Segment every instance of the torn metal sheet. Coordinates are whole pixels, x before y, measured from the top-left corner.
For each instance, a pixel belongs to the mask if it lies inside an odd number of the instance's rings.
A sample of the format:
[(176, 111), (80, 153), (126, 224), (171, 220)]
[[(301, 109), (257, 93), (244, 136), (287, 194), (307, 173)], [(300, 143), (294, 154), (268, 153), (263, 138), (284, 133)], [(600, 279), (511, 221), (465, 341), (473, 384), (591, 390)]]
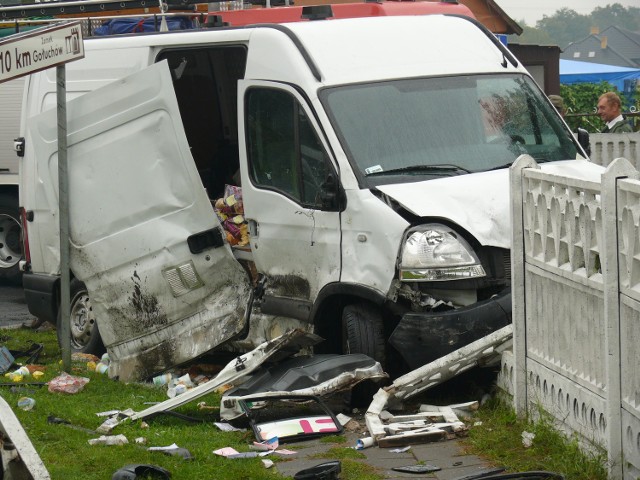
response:
[(237, 357), (226, 365), (214, 378), (180, 395), (155, 405), (130, 417), (131, 420), (143, 419), (157, 413), (171, 410), (203, 396), (228, 383), (236, 381), (254, 371), (268, 359), (272, 359), (286, 350), (290, 356), (301, 348), (318, 343), (322, 339), (316, 335), (294, 329), (272, 340), (263, 343), (250, 352)]
[(10, 407), (4, 399), (0, 396), (0, 453), (1, 465), (0, 478), (31, 478), (35, 480), (46, 480), (50, 479), (50, 475), (21, 424)]
[[(512, 344), (512, 325), (508, 325), (493, 333), (459, 349), (439, 359), (410, 372), (398, 378), (389, 386), (379, 390), (375, 395), (365, 415), (365, 420), (369, 433), (380, 445), (380, 440), (385, 437), (387, 433), (381, 415), (389, 403), (399, 403), (425, 390), (441, 383), (473, 367), (491, 362)], [(446, 411), (447, 415), (455, 415), (451, 406), (451, 412)]]
[(256, 396), (265, 397), (274, 397), (287, 395), (314, 396), (321, 397), (351, 388), (358, 383), (364, 380), (379, 380), (388, 377), (379, 363), (370, 357), (363, 354), (354, 354), (344, 355), (325, 354), (306, 357), (294, 357), (274, 367), (255, 373), (240, 386), (225, 392), (221, 402), (220, 413), (221, 419), (229, 420), (242, 416), (244, 412), (239, 403), (243, 400), (247, 400)]

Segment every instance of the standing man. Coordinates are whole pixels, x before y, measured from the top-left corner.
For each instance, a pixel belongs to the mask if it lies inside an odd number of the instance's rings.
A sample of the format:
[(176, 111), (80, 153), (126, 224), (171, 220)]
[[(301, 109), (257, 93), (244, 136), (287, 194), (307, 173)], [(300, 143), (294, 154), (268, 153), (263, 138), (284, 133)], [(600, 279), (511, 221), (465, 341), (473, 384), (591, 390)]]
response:
[(632, 128), (625, 120), (621, 113), (621, 101), (617, 94), (613, 92), (607, 92), (599, 97), (597, 108), (598, 114), (602, 120), (606, 123), (605, 127), (602, 131), (602, 133), (632, 133)]
[(566, 112), (563, 99), (560, 95), (549, 95), (548, 97), (551, 102), (558, 112), (564, 119)]

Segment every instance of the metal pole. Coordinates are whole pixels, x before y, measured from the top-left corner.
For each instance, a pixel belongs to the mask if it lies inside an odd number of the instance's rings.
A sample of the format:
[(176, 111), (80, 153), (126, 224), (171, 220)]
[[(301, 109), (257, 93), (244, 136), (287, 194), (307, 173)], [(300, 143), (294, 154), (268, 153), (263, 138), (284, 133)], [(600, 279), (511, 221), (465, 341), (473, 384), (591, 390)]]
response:
[(59, 332), (61, 343), (63, 367), (64, 371), (71, 373), (70, 316), (70, 270), (69, 259), (70, 255), (69, 244), (69, 208), (68, 185), (67, 152), (67, 129), (66, 106), (66, 75), (65, 64), (56, 66), (57, 88), (57, 116), (58, 138), (58, 173), (59, 195), (59, 222), (61, 283), (60, 288), (61, 295), (60, 310), (61, 321), (59, 327)]

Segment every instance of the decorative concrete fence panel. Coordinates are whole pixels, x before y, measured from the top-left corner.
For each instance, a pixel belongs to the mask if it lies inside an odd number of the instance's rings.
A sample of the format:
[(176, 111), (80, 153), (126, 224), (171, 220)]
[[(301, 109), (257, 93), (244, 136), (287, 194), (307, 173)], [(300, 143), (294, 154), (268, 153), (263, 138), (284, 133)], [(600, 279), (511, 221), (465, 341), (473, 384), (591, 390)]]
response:
[(530, 156), (521, 156), (511, 169), (512, 219), (513, 230), (512, 255), (514, 351), (504, 355), (500, 385), (513, 394), (517, 413), (535, 413), (540, 407), (553, 416), (559, 428), (568, 434), (576, 434), (586, 448), (605, 448), (608, 455), (609, 477), (615, 479), (637, 479), (640, 473), (640, 349), (637, 345), (640, 335), (640, 180), (640, 175), (626, 159), (615, 159), (596, 182), (593, 175), (562, 176), (543, 171)]
[(591, 134), (590, 138), (591, 156), (590, 160), (599, 165), (608, 166), (615, 158), (626, 158), (636, 169), (640, 169), (640, 132), (636, 132), (629, 134), (613, 134), (609, 133), (603, 134)]

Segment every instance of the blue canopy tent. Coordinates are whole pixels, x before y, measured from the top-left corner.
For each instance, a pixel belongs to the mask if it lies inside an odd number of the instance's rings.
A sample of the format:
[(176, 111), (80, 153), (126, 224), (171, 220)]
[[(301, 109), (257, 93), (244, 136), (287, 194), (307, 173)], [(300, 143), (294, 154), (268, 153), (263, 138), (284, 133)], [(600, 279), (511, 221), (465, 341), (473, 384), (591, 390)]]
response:
[(627, 90), (631, 82), (627, 83), (627, 88), (625, 88), (625, 81), (634, 80), (637, 82), (640, 80), (640, 69), (610, 65), (578, 61), (560, 59), (560, 83), (567, 85), (579, 83), (598, 83), (606, 81), (615, 86), (621, 92)]

